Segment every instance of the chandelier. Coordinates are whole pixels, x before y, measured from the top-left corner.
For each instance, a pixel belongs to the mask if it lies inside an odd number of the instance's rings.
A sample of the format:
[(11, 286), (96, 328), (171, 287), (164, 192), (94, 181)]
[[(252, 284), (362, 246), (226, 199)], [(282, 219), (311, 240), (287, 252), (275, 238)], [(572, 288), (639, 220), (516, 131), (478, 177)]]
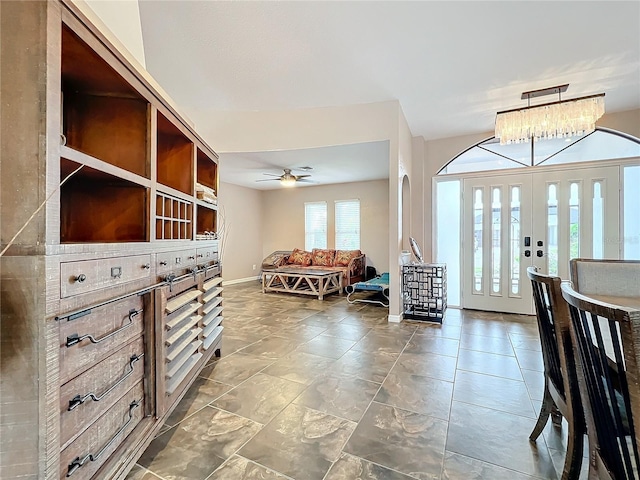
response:
[[(595, 130), (595, 123), (604, 113), (604, 93), (567, 100), (561, 100), (561, 93), (566, 91), (569, 84), (532, 91), (522, 93), (521, 99), (527, 99), (529, 104), (525, 107), (500, 112), (496, 114), (495, 131), (495, 137), (500, 139), (500, 145), (528, 142), (532, 139), (545, 139), (569, 137), (586, 134)], [(548, 95), (558, 93), (558, 101), (533, 106), (529, 105), (531, 98)]]

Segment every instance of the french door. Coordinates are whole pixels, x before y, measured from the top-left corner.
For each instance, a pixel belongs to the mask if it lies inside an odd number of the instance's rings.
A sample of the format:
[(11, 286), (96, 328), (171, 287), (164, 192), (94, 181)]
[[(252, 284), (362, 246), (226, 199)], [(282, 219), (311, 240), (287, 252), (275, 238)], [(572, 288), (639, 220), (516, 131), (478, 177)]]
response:
[(620, 220), (619, 195), (619, 165), (576, 169), (540, 168), (524, 173), (466, 178), (463, 183), (463, 250), (462, 303), (464, 308), (530, 314), (534, 312), (530, 282), (526, 275), (526, 267), (534, 265), (543, 272), (569, 279), (569, 260), (574, 257), (619, 258), (619, 224)]

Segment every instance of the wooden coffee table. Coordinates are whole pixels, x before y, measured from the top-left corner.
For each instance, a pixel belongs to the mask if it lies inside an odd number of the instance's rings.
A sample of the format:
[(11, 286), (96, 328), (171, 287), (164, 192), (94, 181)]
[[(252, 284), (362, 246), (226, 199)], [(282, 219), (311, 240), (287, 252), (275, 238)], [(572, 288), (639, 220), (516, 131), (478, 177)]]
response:
[(281, 268), (275, 270), (262, 272), (262, 293), (272, 291), (317, 296), (319, 300), (323, 300), (324, 296), (334, 292), (342, 292), (342, 273), (339, 271), (328, 271), (319, 269), (305, 268), (298, 269), (294, 268)]

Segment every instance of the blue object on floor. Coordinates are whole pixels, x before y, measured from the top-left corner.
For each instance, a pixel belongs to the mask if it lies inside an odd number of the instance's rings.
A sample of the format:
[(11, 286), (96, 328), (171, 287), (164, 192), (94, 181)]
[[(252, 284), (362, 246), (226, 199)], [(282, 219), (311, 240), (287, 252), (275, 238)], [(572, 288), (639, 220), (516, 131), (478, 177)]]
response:
[[(381, 305), (385, 307), (389, 307), (389, 273), (385, 272), (380, 276), (367, 281), (354, 283), (353, 285), (348, 285), (345, 289), (347, 293), (347, 301), (351, 304), (358, 302), (367, 303), (373, 303)], [(386, 301), (376, 300), (369, 298), (357, 298), (351, 299), (352, 295), (358, 292), (369, 292), (380, 293)]]

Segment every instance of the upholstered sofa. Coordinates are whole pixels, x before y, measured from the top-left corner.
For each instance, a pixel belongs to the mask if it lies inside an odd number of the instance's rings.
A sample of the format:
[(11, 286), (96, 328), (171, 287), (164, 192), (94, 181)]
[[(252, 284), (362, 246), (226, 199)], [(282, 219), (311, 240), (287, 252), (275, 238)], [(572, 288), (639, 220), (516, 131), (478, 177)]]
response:
[(297, 249), (290, 251), (277, 251), (272, 253), (263, 260), (262, 271), (269, 270), (287, 268), (295, 269), (306, 268), (335, 271), (341, 271), (343, 275), (343, 286), (350, 285), (365, 279), (365, 270), (366, 262), (365, 255), (359, 250), (314, 249), (310, 252)]

